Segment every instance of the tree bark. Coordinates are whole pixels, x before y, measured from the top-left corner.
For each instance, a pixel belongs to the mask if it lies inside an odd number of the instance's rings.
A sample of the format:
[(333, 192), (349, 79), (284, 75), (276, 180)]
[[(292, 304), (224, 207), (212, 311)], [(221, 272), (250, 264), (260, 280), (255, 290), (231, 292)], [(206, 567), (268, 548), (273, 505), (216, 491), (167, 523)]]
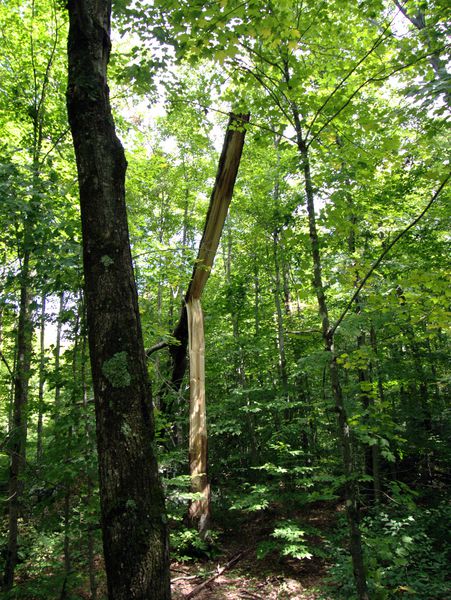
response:
[(29, 287), (30, 251), (26, 248), (22, 264), (20, 298), (17, 341), (17, 356), (15, 372), (12, 423), (9, 446), (10, 460), (8, 498), (8, 538), (3, 585), (6, 590), (11, 589), (14, 581), (14, 575), (17, 562), (18, 540), (18, 521), (20, 513), (20, 505), (23, 488), (22, 474), (26, 458), (27, 424), (27, 412), (31, 357), (32, 335), (33, 330), (31, 316), (30, 304), (31, 300)]
[(75, 148), (80, 192), (88, 334), (95, 401), (102, 531), (109, 600), (168, 600), (170, 596), (169, 563), (166, 520), (163, 494), (153, 447), (154, 425), (153, 413), (130, 248), (125, 201), (125, 182), (126, 162), (122, 146), (116, 135), (110, 105), (106, 74), (110, 51), (110, 26), (111, 4), (109, 0), (70, 0), (68, 4), (70, 21), (68, 46), (69, 72), (67, 98), (69, 120)]
[(56, 342), (55, 347), (55, 361), (54, 370), (56, 378), (55, 393), (55, 415), (58, 415), (60, 407), (61, 385), (60, 376), (60, 359), (61, 345), (62, 323), (62, 315), (64, 308), (64, 294), (62, 291), (59, 297), (59, 308), (57, 320)]
[(39, 374), (38, 405), (37, 441), (37, 449), (36, 454), (37, 462), (40, 462), (42, 458), (42, 447), (43, 425), (44, 396), (45, 374), (45, 321), (46, 299), (45, 293), (42, 297), (40, 321), (40, 351)]
[[(342, 452), (343, 467), (346, 480), (345, 486), (346, 504), (346, 509), (350, 532), (350, 552), (352, 559), (354, 577), (358, 600), (369, 600), (359, 521), (360, 521), (358, 491), (358, 484), (356, 480), (352, 457), (352, 446), (347, 415), (334, 348), (334, 333), (331, 327), (326, 297), (322, 277), (322, 269), (319, 238), (317, 229), (313, 186), (310, 165), (308, 146), (303, 136), (299, 111), (293, 102), (291, 106), (296, 135), (297, 145), (301, 161), (301, 167), (304, 177), (305, 194), (307, 203), (307, 210), (310, 242), (313, 265), (313, 284), (316, 296), (321, 324), (322, 336), (326, 352), (330, 353), (329, 364), (329, 372), (333, 397), (337, 414), (339, 436)], [(287, 66), (286, 71), (286, 82), (290, 86), (290, 78)]]

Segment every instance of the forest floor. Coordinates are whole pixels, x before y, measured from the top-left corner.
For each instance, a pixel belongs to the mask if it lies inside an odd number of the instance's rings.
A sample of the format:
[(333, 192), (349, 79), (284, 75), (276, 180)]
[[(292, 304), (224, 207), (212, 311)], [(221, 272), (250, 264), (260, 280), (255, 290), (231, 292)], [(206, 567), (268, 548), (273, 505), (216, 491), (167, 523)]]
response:
[[(256, 555), (258, 544), (267, 539), (273, 528), (272, 515), (261, 515), (243, 523), (238, 529), (224, 530), (219, 540), (219, 554), (212, 560), (189, 563), (171, 563), (172, 594), (173, 600), (193, 599), (202, 600), (327, 600), (324, 590), (328, 566), (322, 558), (314, 557), (302, 560), (279, 556), (276, 551), (261, 559), (257, 559)], [(330, 529), (335, 521), (333, 511), (323, 506), (318, 506), (309, 510), (307, 515), (303, 515), (305, 521), (322, 531)], [(322, 543), (314, 536), (306, 536), (312, 546)]]

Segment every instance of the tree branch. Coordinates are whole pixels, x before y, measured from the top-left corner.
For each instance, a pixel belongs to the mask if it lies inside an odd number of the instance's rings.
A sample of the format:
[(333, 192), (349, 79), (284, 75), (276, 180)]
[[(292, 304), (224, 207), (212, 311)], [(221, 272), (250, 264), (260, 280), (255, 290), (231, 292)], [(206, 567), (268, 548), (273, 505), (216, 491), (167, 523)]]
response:
[(383, 31), (379, 37), (376, 40), (372, 46), (358, 62), (352, 67), (344, 78), (337, 84), (333, 90), (322, 104), (318, 109), (315, 114), (307, 130), (306, 134), (306, 138), (308, 137), (317, 119), (325, 107), (334, 95), (345, 83), (360, 66), (389, 36), (384, 35), (391, 24), (391, 22)]
[(364, 87), (370, 83), (379, 82), (387, 79), (398, 72), (410, 67), (428, 57), (436, 51), (421, 56), (409, 63), (398, 67), (387, 73), (385, 69), (380, 71), (373, 76), (370, 77), (364, 81), (354, 90), (341, 107), (337, 109), (333, 115), (331, 115), (307, 143), (307, 147), (310, 147), (313, 142), (330, 123), (350, 104), (353, 99), (361, 90)]
[(14, 376), (13, 372), (11, 369), (2, 351), (0, 349), (0, 358), (1, 360), (5, 365), (12, 379)]
[(391, 241), (378, 258), (361, 281), (358, 287), (348, 302), (345, 308), (336, 322), (329, 332), (329, 336), (332, 337), (352, 306), (355, 300), (360, 293), (362, 289), (375, 270), (381, 263), (388, 253), (399, 240), (402, 237), (420, 221), (435, 201), (448, 182), (451, 176), (451, 170), (443, 181), (426, 206), (420, 214), (403, 230)]
[(155, 352), (164, 348), (169, 347), (169, 343), (165, 341), (161, 341), (145, 351), (146, 357), (147, 359)]
[(221, 575), (227, 570), (236, 564), (248, 551), (244, 551), (239, 553), (231, 559), (229, 561), (226, 565), (220, 569), (211, 577), (202, 583), (197, 586), (190, 592), (184, 596), (184, 600), (188, 600), (192, 598), (202, 591), (206, 586), (217, 578)]
[(290, 117), (283, 107), (275, 91), (270, 88), (262, 79), (258, 74), (248, 67), (240, 63), (240, 61), (237, 61), (237, 67), (253, 76), (268, 93), (280, 110), (290, 124), (293, 125), (292, 121)]

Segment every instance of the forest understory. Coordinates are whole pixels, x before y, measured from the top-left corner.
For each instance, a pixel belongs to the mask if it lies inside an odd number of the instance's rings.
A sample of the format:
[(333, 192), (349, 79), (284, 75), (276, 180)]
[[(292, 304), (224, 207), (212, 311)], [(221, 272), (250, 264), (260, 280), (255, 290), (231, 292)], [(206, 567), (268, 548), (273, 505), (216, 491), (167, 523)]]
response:
[[(327, 560), (318, 556), (299, 560), (294, 558), (282, 557), (275, 551), (263, 558), (257, 558), (259, 544), (267, 540), (274, 528), (275, 512), (246, 520), (242, 515), (239, 523), (235, 523), (233, 529), (223, 530), (218, 539), (218, 555), (215, 559), (202, 563), (172, 565), (171, 572), (175, 575), (183, 571), (188, 576), (197, 575), (197, 579), (188, 581), (181, 579), (172, 583), (173, 599), (181, 600), (198, 589), (198, 587), (231, 561), (238, 560), (193, 597), (203, 600), (237, 600), (241, 599), (294, 600), (327, 600)], [(326, 536), (336, 522), (336, 512), (340, 507), (320, 505), (309, 509), (308, 514), (303, 514), (302, 521), (318, 530), (316, 537), (312, 535), (305, 537), (309, 547), (321, 548), (323, 541), (320, 536), (320, 531)], [(207, 574), (199, 575), (199, 566)]]
[[(171, 561), (171, 587), (173, 600), (192, 598), (203, 600), (329, 600), (328, 590), (335, 585), (328, 577), (328, 562), (325, 542), (337, 524), (337, 514), (344, 511), (343, 504), (318, 503), (302, 512), (301, 521), (309, 528), (315, 528), (315, 534), (306, 535), (305, 540), (309, 547), (318, 550), (318, 554), (301, 560), (280, 556), (275, 550), (262, 558), (257, 558), (259, 546), (267, 540), (274, 528), (274, 523), (279, 517), (276, 507), (259, 515), (233, 514), (222, 515), (227, 525), (214, 524), (215, 542), (202, 547), (189, 549), (184, 561)], [(94, 557), (95, 575), (98, 582), (96, 594), (99, 600), (107, 597), (103, 557), (99, 554)], [(89, 600), (93, 597), (86, 580), (83, 585), (75, 586), (67, 598)], [(28, 578), (24, 569), (17, 583), (31, 589), (40, 587), (39, 580), (46, 575), (40, 572), (38, 581)], [(30, 593), (19, 596), (24, 600), (37, 600), (43, 596)], [(50, 579), (55, 578), (55, 573), (49, 569), (47, 575)], [(59, 593), (49, 591), (49, 597), (57, 598)], [(290, 518), (298, 517), (290, 512)], [(63, 555), (59, 560), (64, 563)]]

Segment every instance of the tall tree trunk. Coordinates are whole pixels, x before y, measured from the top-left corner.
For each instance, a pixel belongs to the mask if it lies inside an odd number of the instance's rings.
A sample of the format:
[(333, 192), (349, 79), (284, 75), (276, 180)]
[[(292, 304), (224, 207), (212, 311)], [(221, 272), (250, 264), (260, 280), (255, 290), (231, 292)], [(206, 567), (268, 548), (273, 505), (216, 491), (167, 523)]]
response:
[[(380, 502), (381, 498), (380, 463), (379, 448), (378, 444), (365, 445), (365, 468), (366, 474), (372, 477), (373, 486), (372, 487), (372, 494), (375, 502)], [(368, 425), (371, 429), (371, 421), (374, 420), (374, 398), (371, 391), (367, 389), (367, 385), (371, 383), (370, 369), (366, 367), (358, 369), (358, 376), (360, 387), (360, 394), (363, 406), (367, 414), (366, 419)], [(366, 341), (366, 336), (364, 332), (361, 332), (357, 339), (357, 344), (359, 348), (364, 348)]]
[(60, 407), (61, 384), (60, 377), (60, 360), (61, 346), (62, 324), (62, 315), (64, 308), (64, 304), (65, 300), (63, 291), (59, 296), (59, 307), (57, 319), (56, 341), (55, 348), (55, 359), (54, 370), (56, 378), (55, 393), (55, 415), (59, 415), (58, 414)]
[(9, 500), (8, 507), (8, 538), (3, 585), (6, 590), (11, 589), (14, 581), (14, 575), (17, 562), (18, 540), (18, 522), (23, 488), (22, 473), (25, 465), (26, 457), (27, 425), (27, 411), (30, 371), (32, 336), (32, 324), (30, 306), (29, 276), (30, 264), (30, 250), (25, 250), (22, 266), (21, 277), (20, 304), (19, 310), (17, 340), (17, 357), (14, 382), (14, 396), (12, 422), (9, 447), (10, 461), (8, 496)]
[[(244, 391), (246, 387), (246, 381), (245, 364), (243, 348), (240, 338), (239, 315), (239, 311), (232, 311), (232, 330), (234, 342), (237, 351), (235, 354), (236, 358), (234, 367), (236, 386), (241, 388)], [(246, 423), (246, 430), (245, 435), (249, 443), (249, 457), (251, 466), (256, 466), (258, 461), (257, 456), (258, 451), (257, 442), (255, 434), (255, 420), (252, 412), (246, 410), (244, 418)], [(231, 283), (233, 248), (232, 230), (229, 219), (227, 222), (227, 244), (224, 248), (225, 255), (224, 259), (226, 283), (229, 287)], [(258, 293), (256, 297), (256, 308), (257, 313), (255, 314), (256, 330), (258, 325)], [(248, 392), (243, 396), (246, 400), (246, 404), (249, 408), (251, 403)], [(248, 463), (246, 463), (246, 456), (241, 456), (243, 467), (248, 467)], [(256, 471), (252, 471), (250, 475), (251, 480)]]
[(260, 332), (260, 283), (259, 270), (257, 257), (255, 254), (253, 258), (254, 262), (254, 329), (255, 327), (254, 335), (257, 340)]
[(38, 412), (37, 435), (37, 450), (36, 454), (37, 462), (40, 462), (42, 458), (42, 447), (43, 425), (44, 396), (45, 374), (45, 321), (46, 299), (45, 293), (43, 294), (41, 304), (40, 327), (40, 351), (39, 374), (38, 401)]
[[(301, 166), (304, 176), (304, 182), (307, 207), (310, 243), (313, 265), (313, 284), (317, 300), (325, 349), (330, 354), (329, 365), (329, 370), (332, 392), (337, 413), (338, 427), (342, 451), (343, 467), (346, 480), (345, 487), (347, 516), (350, 530), (350, 550), (358, 600), (369, 600), (367, 587), (359, 520), (360, 522), (358, 491), (358, 486), (355, 475), (352, 457), (352, 446), (349, 425), (339, 375), (339, 370), (334, 350), (334, 337), (332, 333), (324, 287), (322, 279), (322, 269), (319, 239), (317, 230), (313, 188), (308, 145), (303, 137), (300, 116), (297, 106), (293, 103), (291, 107), (296, 134), (297, 145), (301, 160)], [(290, 86), (290, 76), (287, 66), (286, 71), (286, 82)]]
[(276, 308), (277, 322), (277, 335), (279, 359), (279, 365), (280, 379), (284, 390), (287, 390), (288, 382), (286, 357), (285, 348), (285, 334), (283, 318), (282, 304), (281, 300), (282, 296), (280, 254), (280, 241), (278, 231), (274, 231), (273, 236), (273, 247), (274, 269), (275, 277), (274, 296), (274, 300)]
[[(72, 556), (70, 534), (72, 487), (72, 481), (70, 472), (66, 473), (63, 516), (64, 532), (63, 554), (64, 552), (64, 578), (60, 596), (60, 600), (65, 600), (71, 596), (71, 590)], [(72, 389), (69, 404), (69, 416), (71, 420), (75, 418), (74, 413), (79, 389), (78, 380), (77, 358), (78, 352), (80, 333), (80, 322), (83, 309), (82, 298), (82, 293), (80, 289), (79, 297), (79, 301), (77, 305), (77, 314), (73, 334), (74, 338), (74, 342), (72, 358)], [(66, 438), (64, 441), (65, 455), (65, 462), (68, 466), (72, 459), (72, 449), (73, 427), (69, 425)]]
[(14, 337), (14, 350), (12, 371), (11, 382), (9, 390), (8, 401), (8, 435), (10, 435), (13, 429), (14, 400), (15, 384), (15, 375), (17, 372), (18, 350), (18, 343), (17, 334)]
[[(237, 350), (236, 355), (236, 359), (234, 362), (234, 372), (236, 384), (244, 389), (245, 383), (244, 358), (242, 345), (240, 339), (240, 332), (239, 307), (236, 310), (231, 310), (232, 331), (234, 342)], [(225, 275), (227, 284), (231, 291), (232, 277), (233, 238), (232, 233), (232, 229), (229, 218), (226, 225), (227, 231), (227, 240), (225, 265), (226, 271)]]
[[(376, 330), (373, 323), (371, 323), (370, 330), (370, 343), (374, 358), (375, 367), (374, 371), (375, 371), (377, 386), (377, 398), (379, 403), (384, 404), (385, 395), (380, 366), (380, 362), (378, 354)], [(377, 458), (375, 462), (373, 462), (374, 484), (374, 490), (377, 502), (379, 502), (381, 498), (382, 490), (381, 465), (381, 460), (379, 448), (377, 449)], [(393, 462), (389, 464), (394, 474), (394, 479), (396, 479), (396, 469)], [(371, 364), (370, 368), (372, 371), (373, 367)]]
[(310, 238), (314, 276), (313, 280), (321, 321), (323, 339), (326, 351), (330, 353), (329, 369), (333, 396), (338, 417), (339, 432), (342, 449), (343, 464), (346, 481), (345, 489), (346, 493), (346, 507), (348, 520), (350, 528), (350, 548), (353, 564), (354, 576), (359, 600), (369, 600), (367, 589), (360, 529), (359, 525), (360, 519), (359, 511), (358, 486), (355, 475), (352, 458), (352, 446), (346, 410), (339, 378), (339, 372), (334, 351), (334, 338), (330, 334), (331, 329), (327, 305), (322, 278), (322, 273), (319, 240), (317, 232), (313, 190), (308, 149), (302, 137), (299, 115), (295, 112), (298, 140), (298, 146), (301, 156), (304, 175)]
[[(70, 577), (72, 569), (72, 560), (70, 540), (70, 528), (71, 506), (71, 490), (70, 485), (67, 485), (64, 500), (63, 522), (64, 524), (64, 542), (63, 546), (64, 558), (64, 577), (63, 584), (60, 596), (60, 600), (67, 600), (70, 596)], [(70, 429), (69, 432), (68, 447), (70, 448), (72, 429)], [(70, 449), (67, 454), (67, 460), (70, 460)]]
[[(379, 445), (374, 444), (364, 446), (365, 462), (365, 473), (372, 478), (373, 483), (372, 490), (373, 498), (375, 502), (380, 502), (381, 488), (379, 464), (380, 466)], [(371, 427), (371, 422), (374, 412), (374, 399), (367, 385), (371, 382), (370, 368), (358, 368), (359, 392), (366, 415), (366, 424)], [(350, 213), (350, 219), (351, 226), (348, 237), (348, 250), (351, 257), (356, 251), (357, 227), (357, 216), (355, 212), (353, 199), (351, 194), (347, 191), (346, 198)], [(357, 337), (357, 347), (360, 349), (365, 347), (366, 343), (366, 336), (365, 331), (361, 330)], [(361, 315), (361, 305), (360, 294), (355, 297), (355, 310), (357, 315)], [(355, 273), (354, 286), (356, 289), (360, 283), (360, 275), (354, 264)], [(337, 143), (339, 147), (343, 146), (341, 140), (337, 137)], [(347, 187), (350, 187), (350, 181), (346, 178), (345, 182)]]
[[(81, 381), (83, 408), (85, 443), (86, 452), (85, 459), (88, 466), (87, 473), (87, 481), (86, 504), (88, 511), (91, 506), (95, 484), (89, 465), (94, 451), (93, 442), (93, 433), (89, 417), (89, 411), (88, 388), (86, 368), (88, 359), (87, 354), (86, 319), (84, 298), (82, 299), (81, 326), (81, 334), (82, 338), (81, 345)], [(91, 598), (90, 600), (97, 600), (97, 580), (95, 562), (95, 540), (94, 531), (92, 525), (88, 525), (87, 536), (87, 547), (86, 545)]]
[[(289, 317), (292, 312), (292, 297), (290, 289), (289, 281), (290, 271), (290, 266), (287, 262), (282, 252), (282, 275), (284, 295), (285, 314)], [(280, 242), (280, 246), (283, 250), (284, 245)]]
[[(17, 356), (14, 387), (14, 404), (13, 408), (9, 484), (9, 531), (3, 584), (6, 591), (12, 587), (17, 559), (17, 550), (18, 520), (22, 487), (21, 476), (25, 461), (27, 434), (27, 409), (33, 327), (30, 308), (31, 298), (30, 273), (32, 255), (35, 241), (33, 231), (41, 210), (39, 197), (41, 157), (44, 121), (44, 110), (50, 75), (55, 55), (58, 39), (58, 28), (54, 23), (54, 39), (45, 66), (44, 74), (41, 81), (37, 76), (34, 38), (32, 26), (30, 38), (30, 52), (33, 69), (32, 82), (33, 100), (30, 113), (32, 114), (32, 133), (31, 162), (32, 169), (31, 194), (28, 205), (28, 211), (24, 220), (23, 247), (21, 252), (20, 301), (17, 343)], [(34, 2), (31, 8), (32, 21), (35, 15)]]
[(126, 162), (122, 146), (116, 134), (110, 106), (106, 72), (111, 48), (110, 37), (111, 2), (107, 0), (69, 0), (69, 35), (68, 48), (69, 70), (67, 97), (69, 121), (73, 137), (79, 178), (88, 333), (96, 412), (102, 530), (109, 600), (169, 600), (170, 593), (168, 543), (164, 499), (153, 448), (154, 432), (153, 413), (130, 248), (125, 201), (125, 182)]

